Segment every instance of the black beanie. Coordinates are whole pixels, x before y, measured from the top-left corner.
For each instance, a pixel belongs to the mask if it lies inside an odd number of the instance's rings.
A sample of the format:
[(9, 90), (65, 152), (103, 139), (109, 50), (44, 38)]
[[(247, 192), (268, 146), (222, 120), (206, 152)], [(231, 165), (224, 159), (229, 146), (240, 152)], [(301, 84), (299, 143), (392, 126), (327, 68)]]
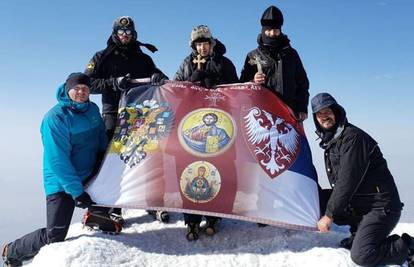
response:
[(89, 88), (91, 85), (90, 78), (86, 74), (79, 72), (74, 72), (76, 73), (72, 73), (67, 77), (65, 85), (65, 90), (68, 91), (76, 86), (76, 85), (80, 84), (87, 85)]
[(264, 12), (262, 16), (260, 21), (262, 27), (270, 28), (274, 28), (281, 29), (281, 25), (282, 26), (284, 21), (282, 12), (278, 8), (274, 6), (269, 6)]

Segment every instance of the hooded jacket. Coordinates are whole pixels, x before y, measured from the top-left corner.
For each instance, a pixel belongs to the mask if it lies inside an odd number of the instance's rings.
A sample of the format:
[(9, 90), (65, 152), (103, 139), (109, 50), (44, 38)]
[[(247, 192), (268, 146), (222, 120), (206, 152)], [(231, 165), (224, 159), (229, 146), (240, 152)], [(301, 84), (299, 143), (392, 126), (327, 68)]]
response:
[[(215, 43), (213, 48), (212, 55), (205, 58), (206, 62), (203, 66), (202, 70), (206, 71), (208, 77), (214, 80), (214, 85), (237, 83), (238, 81), (237, 73), (234, 64), (226, 57), (224, 55), (226, 52), (226, 47), (218, 39), (214, 39)], [(189, 81), (191, 76), (197, 69), (197, 65), (191, 61), (197, 56), (197, 52), (193, 46), (192, 48), (192, 53), (184, 59), (183, 63), (180, 66), (174, 77), (174, 80), (181, 81)]]
[[(342, 214), (349, 209), (357, 214), (362, 215), (374, 208), (380, 208), (388, 210), (400, 211), (402, 206), (394, 180), (388, 168), (385, 160), (376, 141), (364, 131), (349, 123), (346, 118), (346, 111), (328, 94), (319, 94), (312, 99), (312, 108), (314, 112), (313, 116), (316, 127), (316, 134), (323, 139), (319, 146), (325, 150), (324, 156), (326, 171), (330, 184), (333, 189), (331, 196), (328, 202), (325, 215), (334, 219), (336, 215)], [(334, 111), (336, 123), (336, 129), (329, 139), (325, 137), (326, 130), (322, 129), (317, 121), (315, 113), (325, 107), (329, 107)]]
[(57, 96), (58, 104), (53, 107), (44, 117), (41, 126), (41, 133), (44, 150), (43, 165), (43, 181), (46, 195), (50, 195), (59, 192), (65, 192), (75, 198), (84, 193), (82, 182), (93, 173), (99, 155), (105, 152), (107, 146), (107, 142), (104, 125), (97, 106), (94, 102), (76, 103), (70, 100), (63, 83), (57, 90)]
[(109, 38), (107, 42), (107, 48), (96, 53), (89, 62), (85, 73), (91, 77), (92, 84), (91, 89), (91, 94), (102, 94), (102, 114), (117, 114), (119, 102), (122, 93), (117, 89), (116, 82), (116, 78), (124, 76), (129, 73), (132, 79), (145, 78), (151, 77), (153, 73), (160, 73), (165, 76), (155, 65), (150, 56), (142, 52), (141, 45), (153, 52), (157, 50), (153, 45), (148, 44), (144, 44), (136, 40), (127, 45), (122, 45), (114, 33)]
[(258, 48), (248, 53), (240, 77), (240, 82), (249, 82), (253, 81), (255, 75), (258, 71), (257, 64), (252, 62), (257, 58), (261, 61), (263, 72), (266, 76), (265, 86), (273, 92), (279, 97), (291, 108), (296, 112), (302, 112), (307, 113), (307, 109), (309, 98), (309, 82), (303, 65), (297, 51), (290, 46), (290, 42), (286, 35), (282, 35), (281, 46), (275, 49), (264, 44), (262, 38), (260, 33), (257, 40), (258, 44)]

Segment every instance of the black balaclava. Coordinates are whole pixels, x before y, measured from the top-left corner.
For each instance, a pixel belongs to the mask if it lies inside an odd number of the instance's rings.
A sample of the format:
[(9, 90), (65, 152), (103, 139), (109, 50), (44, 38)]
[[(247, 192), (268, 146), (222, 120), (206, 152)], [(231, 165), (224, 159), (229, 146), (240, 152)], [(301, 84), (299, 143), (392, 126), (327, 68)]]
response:
[(282, 12), (278, 8), (274, 6), (271, 6), (266, 9), (262, 15), (261, 20), (260, 20), (262, 28), (261, 33), (261, 37), (264, 45), (271, 46), (271, 47), (280, 48), (284, 43), (284, 35), (282, 34), (274, 38), (273, 38), (266, 36), (265, 31), (269, 29), (277, 29), (281, 30), (282, 24), (283, 26), (283, 21), (284, 21)]

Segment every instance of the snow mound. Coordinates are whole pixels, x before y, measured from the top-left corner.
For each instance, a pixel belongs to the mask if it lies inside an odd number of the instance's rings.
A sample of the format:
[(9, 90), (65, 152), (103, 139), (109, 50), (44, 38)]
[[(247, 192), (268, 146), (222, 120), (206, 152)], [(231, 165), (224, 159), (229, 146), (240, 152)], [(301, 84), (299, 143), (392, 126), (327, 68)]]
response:
[[(70, 228), (66, 241), (44, 246), (29, 266), (50, 266), (57, 267), (80, 266), (190, 266), (198, 267), (203, 266), (316, 266), (320, 267), (345, 266), (357, 266), (351, 262), (349, 251), (337, 247), (339, 241), (348, 235), (346, 227), (337, 227), (327, 234), (289, 230), (269, 226), (260, 228), (254, 223), (224, 219), (221, 223), (220, 231), (212, 238), (200, 233), (200, 239), (194, 242), (188, 242), (185, 237), (186, 231), (181, 214), (171, 214), (171, 223), (165, 224), (153, 220), (145, 211), (137, 210), (124, 210), (124, 216), (126, 220), (125, 228), (121, 234), (116, 236), (90, 231), (83, 229), (80, 223), (73, 224)], [(397, 233), (407, 232), (414, 235), (414, 223), (400, 223), (393, 232)]]

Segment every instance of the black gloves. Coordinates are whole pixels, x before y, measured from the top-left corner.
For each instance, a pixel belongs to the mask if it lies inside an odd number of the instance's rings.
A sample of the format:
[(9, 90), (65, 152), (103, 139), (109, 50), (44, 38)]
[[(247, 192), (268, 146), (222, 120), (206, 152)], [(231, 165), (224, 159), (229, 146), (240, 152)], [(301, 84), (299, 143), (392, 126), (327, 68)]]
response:
[(204, 80), (204, 86), (209, 89), (213, 88), (216, 84), (217, 86), (217, 82), (215, 78), (211, 76), (207, 76)]
[(88, 193), (84, 192), (82, 194), (75, 198), (75, 206), (83, 209), (88, 208), (94, 204), (96, 204), (96, 203), (92, 201)]
[(122, 77), (115, 78), (114, 81), (114, 89), (120, 91), (127, 91), (129, 88), (131, 84), (130, 82), (131, 78), (129, 72), (128, 74)]
[(203, 85), (204, 80), (207, 75), (207, 73), (205, 71), (201, 70), (197, 70), (193, 72), (190, 78), (190, 81), (193, 82), (201, 82)]
[(167, 79), (168, 81), (168, 77), (161, 73), (153, 73), (151, 77), (151, 85), (162, 85), (164, 84)]
[(218, 84), (218, 76), (210, 72), (208, 72), (201, 70), (195, 70), (197, 71), (193, 72), (190, 78), (190, 81), (193, 82), (200, 82), (200, 85), (207, 88), (212, 88)]

